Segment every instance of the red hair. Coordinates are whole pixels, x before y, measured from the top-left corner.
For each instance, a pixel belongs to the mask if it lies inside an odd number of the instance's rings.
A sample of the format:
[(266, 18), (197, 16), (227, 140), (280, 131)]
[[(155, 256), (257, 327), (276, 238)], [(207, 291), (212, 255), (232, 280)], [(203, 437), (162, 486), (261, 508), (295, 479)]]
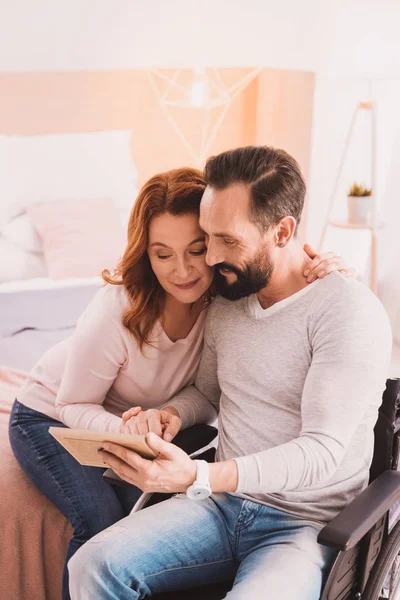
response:
[[(104, 270), (102, 274), (103, 278), (107, 283), (115, 285), (123, 285), (126, 289), (132, 305), (123, 317), (123, 324), (131, 332), (138, 343), (142, 352), (144, 344), (151, 344), (150, 335), (157, 320), (162, 316), (165, 304), (165, 292), (159, 283), (152, 269), (147, 252), (150, 219), (165, 213), (173, 215), (195, 214), (199, 216), (200, 202), (206, 186), (204, 177), (200, 170), (189, 168), (182, 168), (165, 172), (154, 176), (143, 186), (133, 207), (128, 224), (128, 243), (123, 256), (115, 272), (111, 275), (108, 270)], [(209, 302), (211, 298), (211, 291), (204, 301)]]

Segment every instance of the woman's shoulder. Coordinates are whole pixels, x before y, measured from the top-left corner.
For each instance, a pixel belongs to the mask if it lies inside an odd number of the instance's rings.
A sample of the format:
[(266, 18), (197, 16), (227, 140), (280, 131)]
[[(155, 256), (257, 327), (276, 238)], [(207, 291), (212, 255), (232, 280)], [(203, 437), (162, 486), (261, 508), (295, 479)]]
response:
[(125, 287), (121, 285), (106, 284), (101, 288), (100, 288), (87, 308), (84, 314), (91, 313), (92, 315), (96, 315), (100, 318), (102, 317), (115, 320), (122, 323), (122, 319), (130, 303), (128, 293)]

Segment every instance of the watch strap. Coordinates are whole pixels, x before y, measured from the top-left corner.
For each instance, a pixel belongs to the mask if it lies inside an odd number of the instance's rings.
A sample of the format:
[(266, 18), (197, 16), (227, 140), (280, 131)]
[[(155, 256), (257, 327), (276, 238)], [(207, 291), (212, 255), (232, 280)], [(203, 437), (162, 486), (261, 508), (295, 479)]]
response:
[(209, 466), (207, 462), (203, 460), (195, 460), (196, 464), (196, 467), (197, 471), (195, 483), (202, 484), (209, 486), (210, 485), (209, 476)]

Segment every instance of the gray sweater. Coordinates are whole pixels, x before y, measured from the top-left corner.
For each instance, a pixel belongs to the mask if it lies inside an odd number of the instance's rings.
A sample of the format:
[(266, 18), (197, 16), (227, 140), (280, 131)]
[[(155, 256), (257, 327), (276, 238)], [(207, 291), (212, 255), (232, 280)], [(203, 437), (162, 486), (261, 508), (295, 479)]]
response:
[(385, 311), (371, 291), (355, 280), (333, 273), (284, 300), (264, 310), (255, 296), (233, 302), (218, 297), (209, 310), (202, 358), (194, 386), (184, 388), (169, 404), (177, 407), (185, 428), (197, 422), (211, 422), (219, 414), (219, 439), (217, 460), (222, 461), (234, 458), (238, 464), (239, 480), (236, 494), (270, 505), (312, 521), (327, 522), (366, 486), (373, 449), (373, 429), (381, 401), (391, 354), (391, 330)]

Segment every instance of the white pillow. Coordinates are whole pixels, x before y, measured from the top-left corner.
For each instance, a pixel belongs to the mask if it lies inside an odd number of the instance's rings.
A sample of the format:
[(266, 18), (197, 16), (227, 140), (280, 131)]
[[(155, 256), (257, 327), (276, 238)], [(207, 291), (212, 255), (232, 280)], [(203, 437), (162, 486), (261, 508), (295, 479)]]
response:
[(39, 277), (45, 277), (47, 274), (47, 269), (45, 264), (43, 255), (27, 252), (17, 247), (10, 241), (0, 237), (0, 283), (14, 280), (18, 280)]
[(131, 131), (103, 131), (101, 132), (54, 134), (33, 136), (16, 136), (0, 135), (0, 233), (11, 218), (23, 213), (26, 207), (33, 204), (68, 198), (75, 200), (109, 197), (113, 199), (120, 212), (129, 212), (135, 199), (137, 190), (137, 180), (136, 171), (132, 161), (130, 146)]
[(33, 227), (27, 213), (14, 218), (7, 224), (3, 230), (2, 237), (9, 242), (10, 242), (17, 248), (28, 252), (43, 253), (42, 241), (39, 235)]

